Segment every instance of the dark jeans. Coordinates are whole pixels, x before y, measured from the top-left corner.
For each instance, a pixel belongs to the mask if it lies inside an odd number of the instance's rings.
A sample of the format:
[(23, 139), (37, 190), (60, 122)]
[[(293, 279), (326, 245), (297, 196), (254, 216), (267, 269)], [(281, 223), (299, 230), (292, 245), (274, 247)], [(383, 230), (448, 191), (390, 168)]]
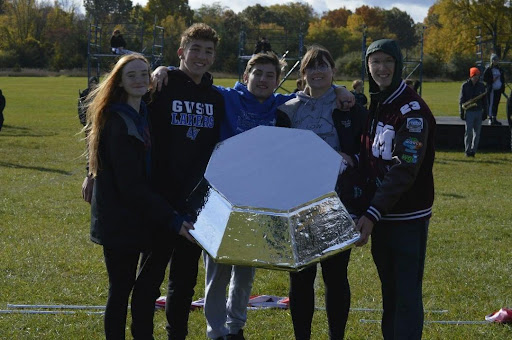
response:
[(155, 305), (155, 301), (158, 296), (148, 290), (152, 283), (137, 277), (137, 269), (141, 255), (140, 251), (136, 250), (112, 249), (104, 248), (104, 257), (109, 278), (109, 289), (104, 321), (106, 339), (125, 339), (125, 332), (128, 304), (130, 293), (132, 293), (131, 305), (132, 323), (131, 329), (134, 339), (139, 340), (153, 339), (153, 316)]
[(405, 339), (410, 340), (421, 339), (422, 335), (424, 316), (422, 297), (422, 285), (429, 220), (426, 221), (416, 221), (405, 223), (378, 222), (373, 229), (371, 247), (372, 255), (380, 277), (384, 311), (381, 326), (384, 339), (389, 340)]
[[(147, 258), (144, 267), (140, 273), (138, 278), (143, 278), (153, 285), (147, 288), (159, 295), (159, 288), (164, 278), (167, 266), (170, 261), (170, 266), (168, 288), (166, 302), (167, 331), (169, 340), (180, 340), (185, 339), (188, 333), (188, 322), (190, 309), (198, 274), (198, 263), (202, 249), (197, 245), (180, 236), (175, 236), (169, 243), (152, 252)], [(155, 299), (152, 300), (154, 305)]]
[[(349, 312), (350, 304), (350, 288), (347, 276), (347, 268), (350, 256), (350, 249), (320, 262), (325, 289), (325, 302), (329, 327), (329, 336), (331, 340), (340, 340), (344, 338), (344, 334)], [(290, 304), (290, 308), (294, 330), (296, 340), (310, 339), (311, 335), (311, 325), (315, 307), (315, 300), (314, 283), (318, 266), (315, 264), (304, 269), (298, 272), (290, 272), (290, 290), (289, 294)]]

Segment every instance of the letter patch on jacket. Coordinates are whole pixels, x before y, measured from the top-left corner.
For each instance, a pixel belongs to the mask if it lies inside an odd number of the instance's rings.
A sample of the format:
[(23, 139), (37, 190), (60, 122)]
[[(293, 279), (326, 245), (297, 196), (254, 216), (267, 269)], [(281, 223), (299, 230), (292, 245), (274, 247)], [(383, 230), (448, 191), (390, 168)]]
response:
[(406, 104), (400, 108), (402, 115), (404, 115), (412, 111), (413, 110), (420, 110), (421, 107), (418, 101), (413, 101), (407, 104)]
[(373, 156), (378, 158), (381, 157), (385, 160), (391, 160), (393, 151), (393, 142), (395, 135), (395, 131), (392, 125), (385, 125), (380, 121), (377, 126), (376, 132), (372, 146), (372, 150)]

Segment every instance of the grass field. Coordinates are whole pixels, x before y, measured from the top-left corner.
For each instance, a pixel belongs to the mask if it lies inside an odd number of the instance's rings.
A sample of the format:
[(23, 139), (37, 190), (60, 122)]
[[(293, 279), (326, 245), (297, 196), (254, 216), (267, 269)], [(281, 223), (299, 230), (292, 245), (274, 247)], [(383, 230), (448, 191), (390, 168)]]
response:
[[(7, 309), (7, 304), (48, 304), (105, 305), (107, 289), (107, 279), (101, 248), (89, 241), (89, 206), (80, 198), (80, 188), (85, 172), (82, 154), (84, 147), (76, 110), (77, 89), (85, 87), (86, 78), (27, 78), (1, 77), (0, 86), (7, 100), (4, 127), (0, 134), (0, 310)], [(427, 322), (424, 329), (424, 339), (512, 339), (512, 327), (494, 324), (443, 324), (436, 321), (483, 321), (485, 315), (501, 307), (512, 306), (510, 246), (512, 242), (511, 176), (512, 156), (511, 152), (480, 152), (475, 159), (467, 159), (461, 150), (438, 150), (435, 164), (436, 198), (433, 217), (430, 226), (424, 286), (424, 298)], [(0, 314), (0, 339), (101, 339), (103, 332), (102, 316), (79, 311), (69, 315)], [(381, 308), (379, 281), (367, 246), (354, 249), (349, 267), (353, 308)], [(248, 339), (294, 339), (289, 311), (283, 310), (250, 311), (246, 332)], [(457, 104), (460, 83), (424, 83), (423, 95), (435, 115), (458, 115)], [(380, 312), (355, 310), (351, 312), (347, 327), (347, 339), (381, 339), (379, 323), (360, 320), (380, 320)], [(252, 293), (286, 296), (288, 288), (288, 273), (258, 269)], [(205, 339), (205, 321), (201, 311), (191, 312), (190, 339)], [(325, 312), (319, 310), (315, 313), (313, 339), (328, 339)], [(156, 312), (155, 339), (164, 339), (164, 313)], [(321, 280), (317, 280), (317, 306), (323, 306), (323, 292)], [(203, 296), (203, 270), (195, 293), (197, 298)], [(233, 86), (234, 80), (218, 80), (219, 85)], [(499, 117), (504, 118), (504, 106), (502, 102)], [(287, 83), (287, 88), (292, 89), (294, 83)]]

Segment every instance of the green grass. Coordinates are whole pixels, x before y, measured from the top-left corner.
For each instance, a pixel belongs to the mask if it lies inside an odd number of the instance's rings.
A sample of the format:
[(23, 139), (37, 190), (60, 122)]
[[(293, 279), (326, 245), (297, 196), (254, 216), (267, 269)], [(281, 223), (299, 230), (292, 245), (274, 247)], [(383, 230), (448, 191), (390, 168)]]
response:
[[(80, 198), (80, 187), (85, 174), (84, 161), (81, 157), (84, 147), (76, 110), (77, 91), (85, 85), (85, 78), (26, 78), (2, 77), (0, 86), (7, 100), (4, 129), (0, 132), (0, 308), (5, 310), (8, 304), (55, 304), (104, 305), (107, 291), (107, 278), (100, 247), (89, 241), (89, 206)], [(460, 320), (481, 321), (487, 313), (505, 306), (512, 306), (510, 284), (512, 265), (510, 255), (512, 211), (510, 207), (512, 153), (506, 152), (479, 152), (474, 160), (465, 158), (462, 150), (438, 151), (435, 165), (436, 201), (430, 226), (424, 286), (425, 310), (447, 310), (446, 314), (426, 312), (426, 320)], [(0, 339), (101, 339), (103, 330), (102, 317), (79, 312), (73, 315), (42, 315), (0, 314)], [(353, 308), (381, 308), (379, 281), (367, 246), (353, 250), (349, 270)], [(249, 339), (293, 339), (291, 320), (288, 310), (250, 311), (246, 332)], [(492, 324), (476, 325), (447, 325), (425, 324), (424, 339), (506, 339), (512, 336), (512, 327)], [(424, 97), (434, 113), (440, 115), (457, 115), (459, 83), (426, 83), (423, 90)], [(376, 323), (362, 323), (359, 319), (380, 320), (380, 313), (353, 311), (350, 315), (347, 327), (347, 339), (380, 339), (380, 326)], [(288, 274), (258, 269), (252, 293), (286, 296), (288, 289)], [(190, 339), (205, 339), (204, 317), (201, 311), (191, 312)], [(313, 339), (328, 339), (325, 312), (315, 312)], [(155, 331), (156, 339), (165, 339), (164, 313), (157, 311)], [(318, 305), (323, 306), (323, 286), (320, 279), (316, 283)], [(196, 298), (202, 297), (204, 276), (202, 268), (196, 289)], [(218, 80), (219, 84), (231, 86), (235, 80)], [(287, 88), (294, 88), (290, 81)]]

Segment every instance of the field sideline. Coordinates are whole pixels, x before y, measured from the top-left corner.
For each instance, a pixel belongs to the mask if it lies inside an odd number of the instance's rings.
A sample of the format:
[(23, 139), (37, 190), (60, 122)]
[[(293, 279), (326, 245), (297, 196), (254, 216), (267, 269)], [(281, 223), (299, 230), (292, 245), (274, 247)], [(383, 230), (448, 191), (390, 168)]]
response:
[[(108, 284), (101, 248), (89, 241), (89, 206), (80, 198), (80, 187), (85, 174), (84, 160), (81, 156), (84, 146), (76, 109), (77, 90), (85, 88), (85, 77), (0, 77), (0, 87), (7, 100), (4, 125), (0, 135), (0, 310), (7, 310), (7, 304), (36, 304), (105, 305)], [(434, 170), (436, 189), (434, 212), (430, 225), (424, 285), (425, 320), (424, 339), (498, 340), (512, 338), (512, 327), (508, 325), (486, 324), (446, 324), (447, 320), (481, 322), (486, 314), (502, 307), (512, 307), (510, 246), (512, 242), (511, 175), (512, 153), (482, 151), (473, 159), (466, 158), (462, 150), (438, 150)], [(9, 339), (103, 339), (103, 321), (101, 315), (78, 311), (74, 314), (0, 314), (0, 340)], [(367, 246), (353, 249), (349, 270), (353, 308), (381, 309), (379, 280)], [(248, 339), (293, 339), (291, 318), (287, 310), (250, 311), (245, 333)], [(460, 83), (424, 83), (423, 96), (436, 116), (457, 116)], [(381, 339), (379, 324), (360, 320), (380, 320), (380, 313), (376, 311), (353, 310), (350, 315), (347, 327), (347, 339)], [(288, 275), (284, 272), (257, 270), (253, 294), (288, 296)], [(205, 321), (201, 311), (191, 312), (189, 339), (205, 339)], [(312, 339), (328, 339), (325, 311), (315, 313)], [(155, 320), (155, 339), (165, 339), (165, 313), (158, 311)], [(202, 263), (195, 298), (203, 297), (204, 275)], [(323, 283), (317, 278), (317, 306), (323, 307)], [(215, 83), (232, 87), (234, 79), (219, 79)], [(503, 98), (497, 118), (505, 119), (505, 106)], [(293, 90), (295, 82), (286, 82), (285, 87)]]

